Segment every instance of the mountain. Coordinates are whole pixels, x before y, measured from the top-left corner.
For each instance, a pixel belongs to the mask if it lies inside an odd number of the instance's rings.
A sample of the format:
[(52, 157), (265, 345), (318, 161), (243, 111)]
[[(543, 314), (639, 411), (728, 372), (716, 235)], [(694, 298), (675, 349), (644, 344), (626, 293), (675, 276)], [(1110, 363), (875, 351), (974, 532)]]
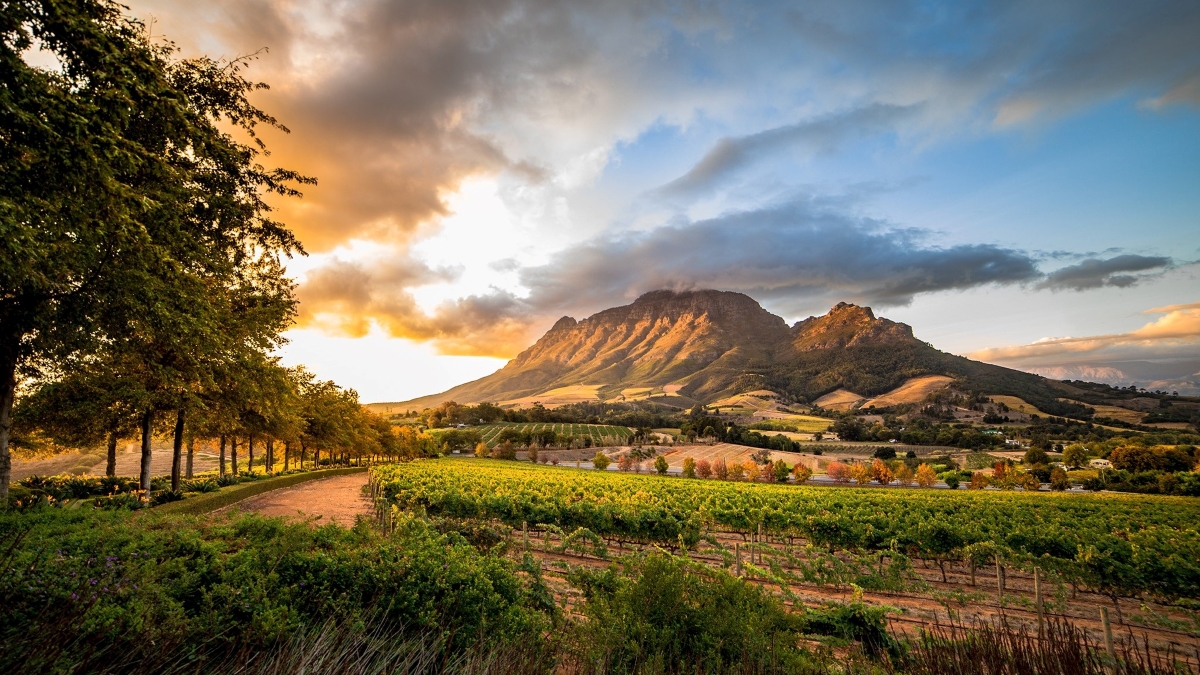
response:
[(1045, 411), (1060, 414), (1080, 413), (1083, 408), (1058, 401), (1060, 394), (1046, 378), (941, 352), (916, 338), (908, 325), (876, 317), (870, 308), (840, 302), (824, 316), (811, 317), (790, 326), (745, 294), (713, 290), (675, 292), (663, 290), (647, 293), (628, 305), (605, 310), (579, 321), (565, 316), (534, 344), (495, 373), (435, 395), (388, 405), (405, 409), (433, 406), (443, 401), (532, 403), (534, 398), (564, 400), (610, 400), (652, 391), (670, 395), (665, 401), (684, 406), (694, 402), (709, 403), (750, 390), (766, 388), (797, 400), (811, 401), (841, 388), (866, 396), (882, 395), (915, 377), (934, 375), (952, 376), (962, 387), (988, 393), (1020, 396)]

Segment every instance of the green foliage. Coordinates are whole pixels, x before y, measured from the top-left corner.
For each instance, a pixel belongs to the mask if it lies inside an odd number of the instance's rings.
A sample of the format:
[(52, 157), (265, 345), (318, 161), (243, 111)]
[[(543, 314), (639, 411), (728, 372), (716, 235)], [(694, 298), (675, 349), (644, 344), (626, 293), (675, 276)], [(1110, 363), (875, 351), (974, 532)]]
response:
[[(0, 672), (70, 672), (88, 658), (114, 671), (143, 669), (170, 660), (190, 664), (193, 672), (237, 646), (267, 649), (295, 632), (334, 621), (351, 631), (364, 622), (384, 620), (413, 634), (445, 634), (451, 650), (461, 650), (479, 641), (537, 640), (553, 618), (552, 610), (536, 599), (544, 594), (534, 581), (523, 581), (507, 559), (481, 553), (456, 533), (441, 534), (422, 521), (405, 521), (393, 536), (382, 536), (364, 524), (349, 530), (333, 526), (316, 528), (253, 516), (205, 522), (150, 512), (134, 519), (123, 513), (53, 510), (0, 516), (0, 538), (9, 543), (0, 564), (17, 571), (0, 578)], [(49, 635), (57, 642), (54, 649), (32, 649)]]
[(597, 470), (605, 471), (612, 461), (601, 451), (597, 451), (592, 460), (593, 467)]
[(779, 601), (762, 590), (723, 571), (704, 568), (684, 559), (654, 553), (643, 558), (629, 559), (599, 571), (576, 569), (571, 576), (572, 583), (582, 589), (587, 602), (581, 608), (587, 620), (576, 625), (570, 644), (574, 647), (573, 659), (583, 664), (596, 664), (596, 672), (651, 672), (676, 673), (745, 671), (796, 672), (807, 662), (796, 643), (807, 625), (802, 615), (787, 613)]
[[(481, 464), (475, 461), (438, 460), (372, 468), (384, 498), (404, 508), (420, 508), (431, 514), (463, 518), (499, 519), (509, 524), (549, 524), (568, 530), (582, 527), (599, 535), (669, 546), (694, 546), (709, 528), (750, 534), (761, 524), (772, 535), (801, 537), (817, 546), (853, 551), (889, 551), (896, 547), (910, 552), (954, 556), (985, 544), (1011, 564), (1027, 561), (1086, 585), (1098, 580), (1080, 554), (1086, 545), (1124, 551), (1122, 561), (1131, 572), (1121, 577), (1124, 592), (1157, 594), (1167, 597), (1200, 597), (1200, 569), (1192, 561), (1200, 559), (1200, 536), (1193, 524), (1200, 519), (1200, 504), (1191, 499), (1108, 495), (1098, 496), (1028, 492), (842, 489), (716, 481), (662, 480), (621, 473), (579, 472), (520, 464)], [(925, 531), (928, 523), (948, 530)], [(946, 551), (945, 541), (960, 542)]]

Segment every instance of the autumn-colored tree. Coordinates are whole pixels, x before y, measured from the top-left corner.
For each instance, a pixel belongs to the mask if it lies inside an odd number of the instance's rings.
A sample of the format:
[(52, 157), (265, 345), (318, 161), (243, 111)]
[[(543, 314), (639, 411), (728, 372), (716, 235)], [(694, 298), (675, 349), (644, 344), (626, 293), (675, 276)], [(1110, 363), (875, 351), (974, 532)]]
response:
[(798, 462), (791, 470), (797, 484), (801, 484), (804, 483), (812, 477), (812, 470), (803, 463)]
[(742, 465), (743, 473), (746, 479), (751, 482), (758, 480), (761, 474), (760, 466), (753, 459), (746, 459)]
[(703, 479), (709, 479), (713, 474), (713, 465), (706, 459), (700, 459), (696, 464), (696, 472), (699, 477)]
[(900, 486), (905, 487), (909, 487), (915, 482), (915, 475), (911, 468), (905, 464), (901, 464), (895, 472), (895, 477)]
[(628, 453), (623, 453), (618, 459), (617, 465), (620, 472), (628, 472), (632, 470), (634, 461), (633, 457)]
[(872, 464), (871, 471), (873, 479), (883, 485), (887, 485), (893, 480), (893, 476), (892, 472), (888, 466), (883, 460), (876, 458)]
[(863, 462), (856, 462), (851, 465), (849, 472), (851, 478), (860, 486), (864, 486), (868, 484), (873, 480), (873, 476), (871, 468)]
[(732, 480), (740, 480), (745, 477), (745, 467), (742, 463), (734, 462), (728, 466), (728, 477)]
[(487, 457), (490, 451), (487, 445), (483, 442), (479, 442), (474, 449), (474, 453), (475, 457), (482, 458)]
[(1050, 480), (1050, 486), (1052, 490), (1059, 491), (1063, 491), (1068, 489), (1070, 485), (1069, 481), (1069, 477), (1066, 471), (1060, 467), (1056, 467), (1051, 471)]
[(988, 476), (981, 471), (977, 471), (972, 473), (971, 479), (968, 485), (968, 489), (977, 490), (981, 490), (989, 486), (990, 482), (991, 482)]
[(528, 458), (531, 463), (537, 463), (539, 456), (538, 450), (535, 446), (531, 446), (528, 451)]
[(712, 469), (714, 477), (720, 480), (725, 480), (729, 478), (729, 470), (725, 461), (724, 458), (717, 458), (713, 463)]
[(686, 457), (683, 462), (682, 471), (682, 476), (685, 478), (696, 478), (696, 462), (694, 458), (690, 457)]
[(609, 458), (601, 451), (597, 451), (592, 460), (593, 467), (598, 470), (606, 470), (610, 463)]
[(826, 466), (826, 476), (835, 482), (843, 484), (848, 482), (851, 478), (848, 465), (835, 461)]
[(915, 476), (916, 483), (923, 488), (929, 488), (934, 486), (937, 481), (937, 475), (933, 468), (927, 463), (921, 463), (918, 467)]

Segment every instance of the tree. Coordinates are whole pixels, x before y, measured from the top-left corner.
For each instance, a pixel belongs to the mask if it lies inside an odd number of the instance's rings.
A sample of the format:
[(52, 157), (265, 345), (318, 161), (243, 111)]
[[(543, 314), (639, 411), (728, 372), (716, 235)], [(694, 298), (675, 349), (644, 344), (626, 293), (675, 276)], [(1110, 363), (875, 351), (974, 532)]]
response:
[(826, 476), (835, 482), (844, 484), (850, 480), (849, 467), (843, 463), (835, 461), (826, 466)]
[(935, 485), (937, 481), (937, 477), (936, 473), (928, 463), (921, 463), (918, 467), (915, 476), (916, 483), (923, 488), (929, 488)]
[(696, 471), (698, 476), (702, 479), (709, 479), (713, 474), (713, 465), (706, 459), (701, 459), (696, 464)]
[[(0, 5), (0, 71), (3, 82), (0, 115), (0, 224), (5, 234), (0, 239), (0, 501), (7, 496), (11, 465), (9, 442), (18, 369), (33, 377), (81, 352), (100, 351), (145, 335), (134, 327), (156, 327), (144, 344), (167, 341), (179, 363), (154, 361), (175, 391), (203, 375), (203, 359), (221, 351), (208, 342), (220, 338), (212, 319), (245, 264), (302, 251), (289, 230), (269, 218), (262, 192), (297, 195), (292, 185), (314, 182), (291, 171), (263, 169), (258, 163), (264, 147), (254, 132), (259, 124), (287, 130), (247, 101), (246, 94), (259, 86), (240, 76), (245, 61), (172, 60), (172, 47), (152, 45), (142, 25), (123, 16), (120, 6), (108, 0), (80, 0), (69, 4), (44, 0), (16, 0)], [(22, 56), (34, 41), (57, 57), (59, 68), (50, 71), (28, 64)], [(143, 448), (147, 457), (156, 401), (142, 411)], [(225, 128), (231, 125), (251, 139), (250, 145), (236, 140)]]
[(895, 472), (895, 477), (901, 487), (909, 487), (915, 482), (915, 475), (911, 468), (905, 464), (901, 464)]
[(802, 463), (798, 463), (792, 468), (792, 473), (797, 484), (803, 484), (812, 477), (812, 470)]
[(893, 475), (887, 464), (882, 460), (877, 458), (873, 462), (871, 468), (871, 474), (873, 479), (883, 485), (889, 484), (893, 479)]
[(531, 446), (528, 451), (528, 458), (531, 463), (538, 463), (538, 448)]
[(694, 458), (690, 457), (686, 457), (683, 462), (682, 469), (682, 476), (685, 478), (696, 478), (696, 462)]
[[(485, 442), (480, 441), (474, 448), (474, 453), (475, 457), (482, 458), (488, 457), (489, 449)], [(531, 461), (536, 462), (536, 454), (531, 455)]]
[(1057, 491), (1063, 491), (1069, 489), (1069, 478), (1066, 471), (1059, 467), (1055, 467), (1051, 472), (1050, 483), (1051, 489)]
[(605, 471), (610, 463), (609, 458), (601, 451), (597, 451), (592, 460), (593, 467), (598, 470)]
[(1049, 457), (1047, 453), (1044, 449), (1036, 447), (1032, 447), (1024, 453), (1024, 462), (1028, 465), (1032, 466), (1037, 465), (1045, 465), (1049, 463)]
[(790, 474), (790, 470), (786, 463), (781, 459), (775, 461), (773, 465), (774, 476), (775, 482), (786, 482)]
[(873, 476), (871, 468), (865, 464), (860, 462), (855, 462), (850, 467), (849, 472), (850, 478), (856, 482), (860, 486), (864, 486), (868, 484), (873, 480)]
[(666, 475), (669, 467), (666, 458), (660, 455), (655, 459), (654, 464), (655, 471), (660, 475)]
[(1084, 466), (1087, 461), (1087, 452), (1084, 446), (1077, 444), (1073, 444), (1066, 447), (1063, 452), (1063, 461), (1066, 466), (1070, 468), (1078, 468)]

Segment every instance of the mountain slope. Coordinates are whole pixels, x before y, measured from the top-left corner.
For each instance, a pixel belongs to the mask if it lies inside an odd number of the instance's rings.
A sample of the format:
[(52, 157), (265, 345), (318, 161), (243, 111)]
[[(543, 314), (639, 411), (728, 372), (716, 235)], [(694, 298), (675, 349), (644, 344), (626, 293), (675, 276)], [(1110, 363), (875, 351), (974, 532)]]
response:
[(703, 403), (764, 386), (796, 400), (812, 401), (841, 387), (865, 396), (880, 396), (914, 377), (938, 375), (953, 377), (960, 386), (981, 392), (1019, 396), (1054, 414), (1082, 414), (1083, 408), (1056, 400), (1060, 394), (1042, 377), (943, 353), (914, 337), (910, 326), (874, 316), (870, 309), (841, 302), (824, 316), (807, 318), (791, 327), (744, 294), (711, 290), (679, 292), (657, 291), (642, 296), (629, 305), (605, 310), (580, 321), (564, 316), (536, 343), (493, 374), (438, 394), (393, 405), (419, 409), (452, 399), (461, 403), (485, 401), (501, 402), (540, 395), (553, 389), (591, 385), (601, 398), (612, 398), (625, 388), (667, 388)]

